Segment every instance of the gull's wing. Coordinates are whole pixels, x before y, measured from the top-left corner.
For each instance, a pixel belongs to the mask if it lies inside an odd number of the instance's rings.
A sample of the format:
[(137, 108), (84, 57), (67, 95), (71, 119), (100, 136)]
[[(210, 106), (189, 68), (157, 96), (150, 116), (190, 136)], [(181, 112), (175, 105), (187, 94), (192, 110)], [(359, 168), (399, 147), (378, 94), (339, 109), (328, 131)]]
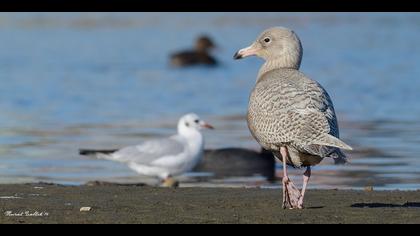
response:
[(184, 151), (186, 147), (185, 143), (181, 139), (176, 136), (172, 136), (174, 137), (167, 138), (150, 140), (136, 146), (130, 146), (122, 149), (110, 155), (108, 159), (116, 161), (125, 162), (133, 162), (137, 164), (143, 164), (147, 165), (163, 157), (174, 156), (180, 154)]

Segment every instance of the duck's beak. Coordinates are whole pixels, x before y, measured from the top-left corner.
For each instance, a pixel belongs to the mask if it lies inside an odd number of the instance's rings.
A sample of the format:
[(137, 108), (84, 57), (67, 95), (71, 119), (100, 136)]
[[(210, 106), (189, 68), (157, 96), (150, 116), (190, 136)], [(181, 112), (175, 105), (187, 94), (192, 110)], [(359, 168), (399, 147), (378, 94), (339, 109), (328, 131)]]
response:
[(223, 48), (221, 46), (217, 45), (213, 45), (212, 50), (212, 51), (217, 52), (223, 52)]
[(210, 129), (214, 129), (215, 128), (211, 125), (203, 121), (202, 122), (201, 120), (200, 125), (202, 128)]
[(253, 43), (251, 46), (244, 48), (236, 52), (233, 57), (236, 60), (244, 58), (250, 56), (256, 55), (257, 51)]

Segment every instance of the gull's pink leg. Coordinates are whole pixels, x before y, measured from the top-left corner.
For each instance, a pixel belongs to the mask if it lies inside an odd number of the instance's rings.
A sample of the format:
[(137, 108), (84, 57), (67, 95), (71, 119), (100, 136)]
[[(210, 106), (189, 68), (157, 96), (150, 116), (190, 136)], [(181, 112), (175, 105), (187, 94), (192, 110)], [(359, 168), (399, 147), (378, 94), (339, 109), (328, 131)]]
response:
[(170, 176), (168, 176), (162, 180), (162, 186), (165, 187), (171, 187), (175, 188), (179, 186), (179, 182), (174, 179), (173, 178), (173, 177), (169, 175)]
[(306, 190), (311, 174), (311, 168), (309, 165), (304, 173), (303, 178), (303, 187), (301, 192), (301, 196), (298, 202), (298, 208), (301, 209), (303, 208), (303, 203), (304, 197)]
[(283, 209), (286, 209), (288, 202), (289, 202), (291, 201), (287, 198), (285, 197), (287, 197), (286, 186), (285, 177), (283, 177), (282, 181), (283, 189), (282, 187), (283, 193), (283, 204), (282, 202)]
[(280, 152), (282, 156), (283, 164), (283, 177), (282, 181), (283, 185), (283, 208), (289, 207), (290, 209), (297, 208), (298, 208), (299, 204), (298, 204), (300, 197), (301, 199), (301, 194), (300, 192), (288, 177), (287, 168), (287, 160), (288, 152), (286, 147), (280, 147)]
[(286, 208), (291, 206), (290, 201), (289, 197), (288, 199), (288, 194), (286, 184), (289, 179), (288, 178), (287, 170), (286, 161), (287, 150), (283, 150), (286, 148), (282, 147), (281, 147), (280, 151), (282, 156), (283, 166), (283, 176), (282, 180), (283, 190), (283, 209), (287, 209)]

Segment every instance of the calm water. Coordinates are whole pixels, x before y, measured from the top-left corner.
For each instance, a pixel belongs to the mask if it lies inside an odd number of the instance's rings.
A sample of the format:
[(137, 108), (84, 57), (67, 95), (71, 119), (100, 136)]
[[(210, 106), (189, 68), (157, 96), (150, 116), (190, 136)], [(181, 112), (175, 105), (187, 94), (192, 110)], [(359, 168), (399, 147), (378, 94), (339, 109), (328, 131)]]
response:
[[(216, 126), (217, 130), (206, 132), (207, 148), (236, 147), (259, 148), (248, 132), (244, 116), (250, 91), (262, 61), (256, 58), (234, 62), (231, 57), (236, 50), (248, 45), (264, 29), (278, 24), (292, 28), (299, 34), (304, 47), (303, 72), (320, 82), (329, 92), (334, 101), (340, 122), (342, 138), (357, 150), (351, 154), (351, 164), (344, 166), (334, 166), (332, 160), (326, 160), (313, 170), (312, 187), (333, 188), (358, 188), (370, 185), (382, 189), (420, 189), (420, 65), (420, 14), (353, 14), (231, 13), (178, 13), (103, 13), (99, 14), (55, 13), (0, 13), (0, 183), (43, 181), (72, 184), (81, 184), (91, 180), (138, 180), (135, 174), (122, 164), (79, 157), (77, 151), (79, 147), (114, 148), (138, 143), (148, 138), (173, 134), (179, 116), (187, 112), (194, 111)], [(223, 65), (215, 69), (201, 67), (190, 69), (173, 69), (168, 64), (168, 54), (179, 49), (189, 48), (196, 34), (209, 33), (220, 47), (215, 53)], [(256, 180), (239, 179), (213, 180), (198, 185), (221, 184), (249, 185)], [(296, 169), (292, 174), (301, 174)]]

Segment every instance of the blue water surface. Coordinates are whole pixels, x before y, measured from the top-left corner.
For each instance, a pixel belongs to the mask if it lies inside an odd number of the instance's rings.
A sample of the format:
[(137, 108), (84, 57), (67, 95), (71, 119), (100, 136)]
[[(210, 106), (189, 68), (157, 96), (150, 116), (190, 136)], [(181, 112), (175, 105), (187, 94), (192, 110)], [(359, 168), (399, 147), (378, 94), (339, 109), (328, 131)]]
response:
[[(420, 107), (419, 103), (420, 79), (420, 14), (416, 13), (0, 13), (0, 183), (7, 183), (43, 181), (72, 184), (81, 184), (91, 180), (103, 179), (112, 180), (136, 178), (136, 174), (120, 164), (80, 157), (77, 152), (79, 147), (115, 148), (138, 143), (146, 139), (173, 134), (179, 117), (186, 112), (195, 112), (218, 128), (205, 134), (208, 148), (239, 147), (258, 149), (258, 144), (252, 139), (247, 128), (245, 118), (249, 94), (255, 82), (257, 72), (262, 63), (257, 57), (235, 62), (232, 57), (236, 50), (249, 45), (263, 29), (279, 25), (294, 29), (301, 38), (305, 50), (301, 71), (321, 83), (332, 96), (340, 122), (341, 138), (356, 148), (350, 155), (350, 165), (334, 166), (332, 160), (326, 160), (313, 171), (312, 186), (322, 188), (360, 188), (368, 185), (383, 189), (420, 189)], [(216, 68), (199, 67), (186, 69), (172, 68), (167, 61), (169, 53), (192, 46), (195, 37), (202, 33), (210, 34), (218, 46), (214, 54), (221, 62), (221, 66)], [(240, 185), (249, 183), (241, 180)], [(301, 171), (295, 170), (296, 177)]]

